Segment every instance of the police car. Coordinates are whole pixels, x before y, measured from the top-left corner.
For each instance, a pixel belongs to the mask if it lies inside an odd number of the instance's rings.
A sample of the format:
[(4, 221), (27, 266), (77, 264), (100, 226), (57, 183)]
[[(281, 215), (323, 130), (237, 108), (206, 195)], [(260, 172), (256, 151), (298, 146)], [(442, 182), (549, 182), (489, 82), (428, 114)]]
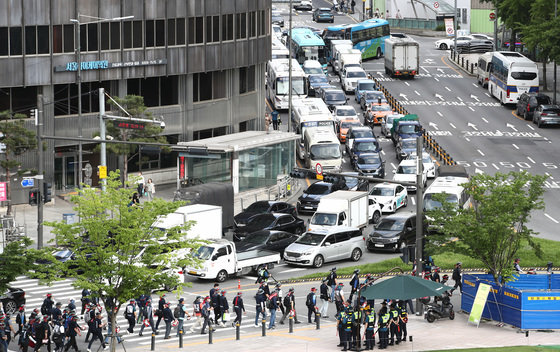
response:
[(402, 186), (402, 185), (384, 182), (376, 185), (373, 187), (369, 194), (369, 198), (374, 200), (381, 205), (382, 212), (386, 213), (389, 212), (394, 212), (401, 207), (406, 207), (408, 202), (408, 193), (406, 187)]

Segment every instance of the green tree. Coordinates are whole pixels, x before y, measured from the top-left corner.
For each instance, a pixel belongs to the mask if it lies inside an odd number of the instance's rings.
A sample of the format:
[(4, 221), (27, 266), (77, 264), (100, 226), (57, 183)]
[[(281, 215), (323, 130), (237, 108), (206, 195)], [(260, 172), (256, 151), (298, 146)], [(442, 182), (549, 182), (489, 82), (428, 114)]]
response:
[(11, 190), (10, 181), (13, 169), (17, 169), (21, 172), (24, 170), (19, 170), (22, 163), (15, 158), (24, 153), (37, 147), (37, 141), (35, 132), (26, 128), (24, 119), (26, 118), (26, 115), (20, 114), (15, 114), (9, 111), (2, 111), (0, 114), (0, 143), (5, 144), (5, 156), (4, 160), (0, 160), (0, 166), (6, 170), (6, 189), (8, 202), (7, 211), (7, 215), (12, 214)]
[(499, 0), (496, 4), (498, 8), (498, 15), (502, 20), (505, 26), (511, 30), (510, 45), (509, 49), (515, 52), (515, 44), (517, 37), (517, 35), (521, 30), (524, 24), (531, 22), (531, 15), (530, 11), (533, 0)]
[(472, 177), (469, 182), (463, 185), (468, 196), (472, 197), (472, 207), (460, 208), (447, 201), (445, 195), (435, 198), (442, 203), (442, 208), (426, 212), (437, 230), (428, 237), (427, 249), (429, 253), (435, 253), (451, 250), (482, 261), (487, 269), (494, 277), (496, 283), (502, 284), (511, 277), (513, 268), (513, 261), (522, 241), (526, 240), (540, 258), (541, 250), (538, 244), (533, 241), (534, 231), (526, 226), (533, 210), (544, 208), (543, 194), (544, 190), (543, 186), (546, 176), (532, 175), (526, 172), (511, 172), (507, 174), (497, 173), (493, 176), (486, 174), (477, 174)]
[[(75, 256), (75, 260), (61, 264), (63, 272), (71, 272), (76, 279), (73, 285), (79, 289), (89, 289), (93, 295), (100, 298), (109, 313), (114, 308), (115, 314), (108, 315), (114, 331), (116, 324), (116, 316), (123, 303), (142, 294), (158, 290), (181, 287), (180, 279), (176, 274), (186, 265), (196, 265), (195, 259), (187, 253), (200, 245), (201, 241), (183, 238), (190, 224), (165, 232), (151, 227), (159, 216), (173, 212), (182, 202), (170, 202), (158, 199), (137, 205), (129, 205), (134, 189), (122, 188), (118, 172), (111, 172), (107, 180), (106, 192), (101, 192), (86, 186), (72, 199), (80, 222), (73, 224), (67, 224), (63, 222), (52, 222), (46, 224), (52, 227), (58, 245), (73, 249)], [(114, 339), (111, 344), (113, 352), (116, 346)]]
[[(117, 127), (119, 121), (106, 121), (107, 135), (111, 136), (117, 140), (123, 141), (142, 142), (147, 142), (168, 144), (166, 137), (159, 134), (163, 131), (159, 124), (142, 123), (144, 129), (135, 129), (121, 128)], [(119, 105), (130, 114), (131, 122), (134, 122), (134, 118), (149, 119), (154, 120), (152, 114), (144, 104), (144, 99), (142, 96), (128, 95), (123, 98), (113, 97), (117, 104), (111, 100), (110, 103), (118, 112), (118, 116), (129, 117), (126, 113), (121, 110), (117, 105)], [(106, 146), (107, 152), (115, 153), (123, 158), (123, 163), (122, 167), (123, 173), (123, 181), (126, 182), (128, 173), (128, 163), (139, 149), (139, 145), (108, 143)], [(163, 150), (169, 152), (169, 148)]]

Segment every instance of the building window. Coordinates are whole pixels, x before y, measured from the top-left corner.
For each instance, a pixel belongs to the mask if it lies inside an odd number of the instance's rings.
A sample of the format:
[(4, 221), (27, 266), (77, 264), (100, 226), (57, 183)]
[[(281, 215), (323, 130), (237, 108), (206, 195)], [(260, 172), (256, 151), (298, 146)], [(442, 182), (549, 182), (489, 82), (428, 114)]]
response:
[(246, 38), (246, 29), (247, 25), (246, 20), (246, 13), (241, 13), (236, 15), (236, 39), (242, 39)]
[(37, 50), (38, 54), (49, 54), (50, 52), (49, 37), (49, 27), (47, 26), (37, 26)]
[(70, 52), (68, 53), (74, 52), (75, 48), (74, 43), (74, 25), (70, 24), (67, 24), (63, 26), (63, 36), (64, 52), (66, 53)]
[(154, 25), (154, 20), (146, 20), (145, 25), (145, 33), (146, 47), (153, 47), (155, 44)]
[(101, 50), (108, 50), (110, 47), (110, 23), (104, 22), (106, 23), (101, 23), (101, 29), (100, 44)]
[(6, 56), (9, 54), (9, 50), (8, 29), (7, 27), (0, 27), (0, 56)]
[(215, 72), (199, 73), (193, 74), (193, 102), (204, 101), (215, 99), (226, 98), (226, 86), (227, 80), (226, 71), (213, 71)]
[(228, 41), (233, 40), (234, 32), (233, 28), (234, 28), (233, 14), (225, 14), (227, 15), (222, 15), (222, 41)]
[(11, 27), (10, 30), (10, 55), (22, 55), (22, 27)]
[(146, 20), (145, 27), (145, 31), (146, 47), (155, 47), (153, 46), (161, 47), (165, 46), (165, 20)]
[(239, 94), (255, 91), (255, 66), (250, 66), (248, 67), (243, 67), (239, 69)]
[(219, 42), (220, 40), (220, 16), (207, 16), (206, 19), (206, 41), (209, 42)]
[(185, 43), (185, 19), (183, 18), (178, 18), (176, 21), (176, 44), (179, 45), (184, 45)]
[(167, 22), (167, 29), (168, 45), (170, 46), (174, 46), (176, 43), (176, 34), (175, 30), (176, 30), (175, 26), (176, 20), (174, 19), (168, 19)]
[(127, 95), (136, 95), (144, 97), (144, 103), (147, 107), (151, 107), (178, 104), (178, 82), (177, 77), (174, 76), (170, 77), (153, 77), (145, 79), (127, 79)]
[(133, 21), (132, 30), (132, 38), (133, 48), (142, 48), (143, 46), (143, 39), (142, 32), (143, 34), (142, 27), (142, 22), (143, 21), (139, 20), (137, 21)]
[[(55, 116), (78, 114), (78, 99), (77, 94), (78, 88), (76, 84), (62, 84), (54, 86), (54, 112)], [(112, 91), (111, 87), (117, 87), (117, 85), (112, 84), (112, 81), (103, 81), (101, 82), (88, 82), (82, 83), (82, 113), (94, 113), (99, 111), (99, 99), (97, 93), (102, 86), (108, 94), (118, 95), (118, 91)]]
[(255, 13), (254, 11), (249, 13), (250, 21), (250, 33), (249, 31), (250, 37), (255, 37), (257, 34), (257, 30), (256, 11)]
[[(98, 38), (97, 23), (89, 23), (87, 29), (88, 27), (87, 37), (88, 35), (87, 46), (87, 50), (90, 51), (97, 51), (98, 49)], [(85, 46), (82, 42), (82, 47), (85, 48)]]
[(193, 140), (197, 140), (215, 137), (226, 135), (228, 130), (228, 126), (224, 126), (220, 127), (217, 127), (212, 129), (208, 129), (195, 131), (193, 133)]
[(110, 24), (110, 48), (113, 50), (120, 49), (120, 40), (121, 36), (120, 29), (120, 22), (113, 22), (111, 23)]
[(199, 101), (211, 100), (212, 98), (212, 89), (213, 85), (212, 76), (212, 72), (207, 72), (209, 73), (199, 73)]
[(204, 36), (203, 38), (204, 32), (204, 26), (203, 17), (196, 17), (196, 34), (195, 39), (196, 37), (196, 43), (199, 44), (204, 42)]
[(36, 54), (36, 27), (34, 26), (26, 26), (25, 29), (25, 54), (27, 55), (31, 55)]
[(160, 106), (159, 98), (160, 94), (159, 77), (152, 77), (150, 78), (142, 79), (140, 85), (141, 83), (141, 93), (140, 95), (144, 98), (144, 102), (145, 106), (150, 107)]
[(128, 48), (132, 48), (132, 21), (128, 21), (123, 23), (123, 46), (126, 50)]
[(213, 28), (212, 23), (212, 16), (206, 16), (206, 38), (207, 42), (211, 42), (213, 41), (212, 32)]
[(161, 19), (162, 20), (156, 20), (155, 25), (155, 30), (156, 46), (160, 47), (164, 47), (166, 42), (166, 41), (165, 20)]
[(163, 106), (170, 105), (174, 105), (178, 104), (178, 80), (177, 76), (169, 76), (167, 77), (160, 77), (160, 84), (161, 90), (160, 88), (161, 96), (161, 105)]
[(4, 111), (9, 110), (27, 115), (30, 118), (30, 109), (36, 106), (37, 94), (37, 87), (33, 86), (32, 87), (20, 88), (22, 87), (12, 88), (0, 88), (0, 111)]

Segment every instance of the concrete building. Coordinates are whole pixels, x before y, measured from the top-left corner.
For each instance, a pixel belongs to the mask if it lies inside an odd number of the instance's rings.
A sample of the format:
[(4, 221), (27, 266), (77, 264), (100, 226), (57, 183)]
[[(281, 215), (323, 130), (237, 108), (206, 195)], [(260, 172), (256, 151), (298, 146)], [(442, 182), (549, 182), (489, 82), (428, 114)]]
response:
[[(261, 128), (265, 106), (264, 76), (271, 45), (271, 0), (0, 0), (0, 111), (10, 110), (27, 114), (37, 106), (37, 95), (42, 94), (46, 100), (43, 115), (44, 135), (77, 137), (81, 125), (83, 138), (92, 138), (99, 130), (97, 90), (101, 86), (112, 96), (141, 95), (155, 117), (162, 118), (166, 126), (164, 133), (172, 144)], [(45, 163), (45, 181), (53, 183), (57, 190), (73, 189), (79, 180), (77, 142), (49, 140)], [(177, 155), (173, 153), (164, 154), (152, 148), (142, 148), (128, 160), (130, 173), (137, 170), (142, 159), (141, 170), (176, 168)], [(92, 144), (83, 144), (83, 168), (93, 168), (92, 176), (84, 175), (84, 180), (97, 185), (96, 173), (99, 157)], [(27, 192), (22, 190), (18, 179), (12, 181), (12, 203), (27, 202)], [(81, 48), (81, 95), (82, 117), (78, 119), (78, 43)], [(24, 167), (36, 167), (36, 153), (28, 153), (23, 157)], [(118, 158), (109, 154), (109, 171), (117, 168)], [(77, 34), (80, 25), (79, 41)]]

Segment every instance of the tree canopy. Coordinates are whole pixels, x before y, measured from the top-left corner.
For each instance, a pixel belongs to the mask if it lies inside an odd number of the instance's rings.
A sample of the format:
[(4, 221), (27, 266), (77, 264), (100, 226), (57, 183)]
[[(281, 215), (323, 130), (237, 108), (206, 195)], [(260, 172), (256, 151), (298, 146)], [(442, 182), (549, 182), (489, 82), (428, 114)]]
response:
[(511, 172), (507, 174), (498, 173), (494, 175), (482, 174), (476, 174), (464, 185), (465, 191), (472, 201), (472, 207), (458, 207), (454, 204), (448, 202), (445, 195), (439, 195), (434, 198), (441, 202), (442, 207), (426, 213), (433, 230), (427, 237), (427, 249), (429, 253), (436, 253), (451, 249), (457, 253), (463, 254), (482, 261), (497, 283), (503, 284), (511, 277), (513, 269), (513, 261), (522, 242), (526, 240), (540, 258), (541, 249), (532, 237), (538, 233), (526, 226), (533, 210), (544, 209), (543, 195), (544, 191), (543, 184), (547, 177), (538, 175), (532, 175), (526, 172)]

